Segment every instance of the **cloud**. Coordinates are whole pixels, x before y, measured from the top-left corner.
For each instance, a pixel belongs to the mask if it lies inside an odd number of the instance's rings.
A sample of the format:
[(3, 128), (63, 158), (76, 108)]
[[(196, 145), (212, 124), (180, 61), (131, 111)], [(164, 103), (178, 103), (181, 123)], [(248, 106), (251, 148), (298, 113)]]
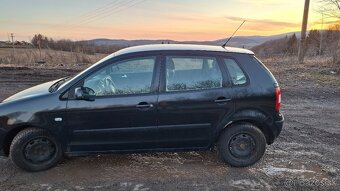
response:
[[(324, 25), (339, 24), (340, 22), (340, 21), (336, 20), (332, 20), (334, 21), (324, 21), (323, 23)], [(314, 21), (316, 22), (312, 22), (311, 25), (318, 25), (322, 24), (322, 21)]]
[(172, 21), (179, 22), (190, 23), (188, 24), (197, 23), (206, 23), (215, 24), (219, 24), (222, 22), (222, 18), (220, 17), (211, 17), (206, 15), (194, 14), (170, 14), (162, 16), (162, 19)]
[[(237, 1), (245, 4), (263, 5), (269, 5), (273, 6), (282, 5), (282, 3), (287, 3), (287, 0), (274, 0), (276, 1), (270, 0), (259, 0), (253, 1), (255, 0), (239, 0)], [(294, 1), (291, 2), (295, 3)]]
[(244, 18), (238, 17), (228, 16), (224, 18), (226, 18), (231, 21), (237, 21), (242, 22), (240, 21), (246, 20), (247, 25), (248, 24), (260, 26), (265, 26), (268, 28), (282, 27), (295, 28), (300, 26), (300, 23), (294, 23), (282, 21), (269, 20), (265, 19), (258, 19)]

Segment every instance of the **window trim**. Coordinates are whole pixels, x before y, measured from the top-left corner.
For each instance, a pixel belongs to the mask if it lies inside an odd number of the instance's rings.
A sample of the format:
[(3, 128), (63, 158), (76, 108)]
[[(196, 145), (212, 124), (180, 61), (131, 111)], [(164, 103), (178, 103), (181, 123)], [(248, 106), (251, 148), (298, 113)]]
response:
[[(248, 75), (245, 71), (243, 67), (238, 61), (236, 58), (229, 56), (222, 56), (220, 57), (221, 61), (221, 65), (222, 64), (224, 68), (227, 73), (228, 77), (228, 79), (230, 86), (235, 87), (241, 87), (248, 86), (250, 83), (250, 79)], [(224, 63), (224, 59), (230, 59), (234, 61), (242, 71), (246, 78), (246, 83), (242, 84), (234, 84), (231, 78), (231, 77), (228, 67), (227, 68), (225, 61)]]
[(75, 87), (76, 88), (84, 85), (84, 80), (88, 77), (102, 69), (110, 65), (120, 63), (125, 60), (129, 60), (137, 58), (141, 58), (154, 57), (155, 59), (151, 84), (151, 87), (150, 92), (146, 93), (128, 94), (109, 95), (101, 96), (95, 96), (95, 99), (113, 98), (118, 97), (129, 97), (134, 96), (153, 95), (157, 95), (158, 93), (159, 80), (160, 76), (161, 54), (152, 52), (151, 53), (135, 54), (128, 54), (121, 57), (117, 58), (114, 57), (109, 60), (106, 61), (106, 63), (85, 75), (80, 80), (75, 83), (67, 90), (62, 94), (64, 94), (68, 93), (68, 97), (67, 100), (76, 100), (74, 96)]
[[(161, 64), (161, 69), (160, 74), (161, 74), (160, 78), (159, 93), (165, 94), (163, 93), (170, 94), (178, 93), (191, 92), (206, 91), (215, 90), (219, 90), (228, 87), (225, 80), (224, 68), (222, 67), (221, 66), (220, 60), (218, 55), (211, 53), (211, 54), (200, 51), (200, 53), (188, 51), (169, 51), (171, 52), (166, 52), (162, 53)], [(204, 57), (211, 58), (215, 59), (220, 70), (222, 79), (222, 86), (217, 88), (197, 89), (184, 90), (172, 91), (166, 91), (166, 58), (168, 57), (184, 57), (182, 58), (189, 57), (195, 57), (202, 58)]]

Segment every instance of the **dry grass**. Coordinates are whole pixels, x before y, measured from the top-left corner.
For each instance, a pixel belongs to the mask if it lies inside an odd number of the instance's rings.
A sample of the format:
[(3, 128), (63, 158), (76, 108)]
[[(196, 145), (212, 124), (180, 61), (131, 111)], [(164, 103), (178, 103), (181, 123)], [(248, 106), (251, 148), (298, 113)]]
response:
[(315, 81), (320, 84), (329, 86), (340, 87), (340, 71), (339, 66), (335, 65), (332, 61), (332, 57), (328, 56), (322, 56), (306, 57), (304, 64), (298, 64), (296, 56), (284, 56), (280, 57), (279, 56), (275, 57), (269, 57), (261, 59), (265, 64), (273, 73), (278, 79), (287, 80), (285, 81), (302, 79), (305, 80), (311, 80)]
[[(103, 54), (89, 55), (83, 53), (79, 53), (53, 50), (43, 49), (41, 52), (41, 60), (40, 58), (40, 54), (38, 49), (23, 48), (19, 49), (15, 49), (14, 55), (12, 49), (8, 48), (0, 48), (0, 65), (5, 66), (9, 66), (16, 67), (14, 66), (27, 67), (35, 67), (58, 68), (83, 68), (94, 63), (107, 55)], [(40, 60), (47, 62), (43, 64), (36, 64)]]
[(321, 74), (317, 72), (312, 72), (308, 74), (307, 73), (307, 78), (313, 79), (318, 81), (320, 84), (331, 85), (331, 86), (340, 87), (340, 80), (339, 75), (323, 74)]

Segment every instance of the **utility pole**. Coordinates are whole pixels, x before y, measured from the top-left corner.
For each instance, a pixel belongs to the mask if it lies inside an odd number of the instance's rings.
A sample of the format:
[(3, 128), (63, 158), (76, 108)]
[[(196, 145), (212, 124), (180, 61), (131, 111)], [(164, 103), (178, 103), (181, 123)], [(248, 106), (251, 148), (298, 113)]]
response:
[(323, 54), (322, 53), (322, 48), (323, 34), (323, 28), (324, 18), (324, 14), (322, 11), (321, 15), (322, 13), (322, 21), (320, 35), (320, 40), (319, 55)]
[(298, 57), (298, 61), (301, 65), (303, 63), (306, 50), (306, 31), (307, 27), (308, 19), (309, 8), (310, 0), (305, 0), (304, 11), (302, 24), (301, 35), (301, 39), (299, 48)]
[(12, 40), (13, 56), (15, 55), (14, 39), (14, 36), (15, 38), (14, 33), (10, 33), (10, 36)]
[(41, 60), (41, 39), (42, 38), (38, 37), (38, 41), (39, 55), (39, 63)]

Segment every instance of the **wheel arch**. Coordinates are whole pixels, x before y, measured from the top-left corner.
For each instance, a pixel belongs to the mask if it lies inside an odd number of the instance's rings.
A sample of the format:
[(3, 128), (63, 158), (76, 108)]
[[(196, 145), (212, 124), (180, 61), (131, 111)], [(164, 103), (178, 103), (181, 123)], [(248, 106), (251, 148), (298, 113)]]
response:
[(218, 129), (217, 135), (215, 140), (215, 144), (217, 142), (219, 138), (223, 131), (234, 125), (242, 123), (249, 123), (259, 128), (264, 135), (266, 139), (267, 144), (269, 145), (272, 143), (273, 137), (274, 136), (270, 129), (270, 127), (265, 123), (269, 120), (272, 120), (270, 116), (266, 113), (256, 109), (247, 109), (235, 113), (235, 114), (230, 117), (229, 117), (227, 121), (223, 121)]
[(8, 132), (5, 137), (4, 140), (3, 144), (3, 148), (2, 148), (5, 155), (5, 156), (9, 156), (10, 148), (12, 142), (16, 135), (20, 132), (24, 130), (29, 128), (33, 128), (42, 129), (48, 131), (47, 129), (35, 126), (29, 125), (22, 125), (14, 128), (9, 131)]

